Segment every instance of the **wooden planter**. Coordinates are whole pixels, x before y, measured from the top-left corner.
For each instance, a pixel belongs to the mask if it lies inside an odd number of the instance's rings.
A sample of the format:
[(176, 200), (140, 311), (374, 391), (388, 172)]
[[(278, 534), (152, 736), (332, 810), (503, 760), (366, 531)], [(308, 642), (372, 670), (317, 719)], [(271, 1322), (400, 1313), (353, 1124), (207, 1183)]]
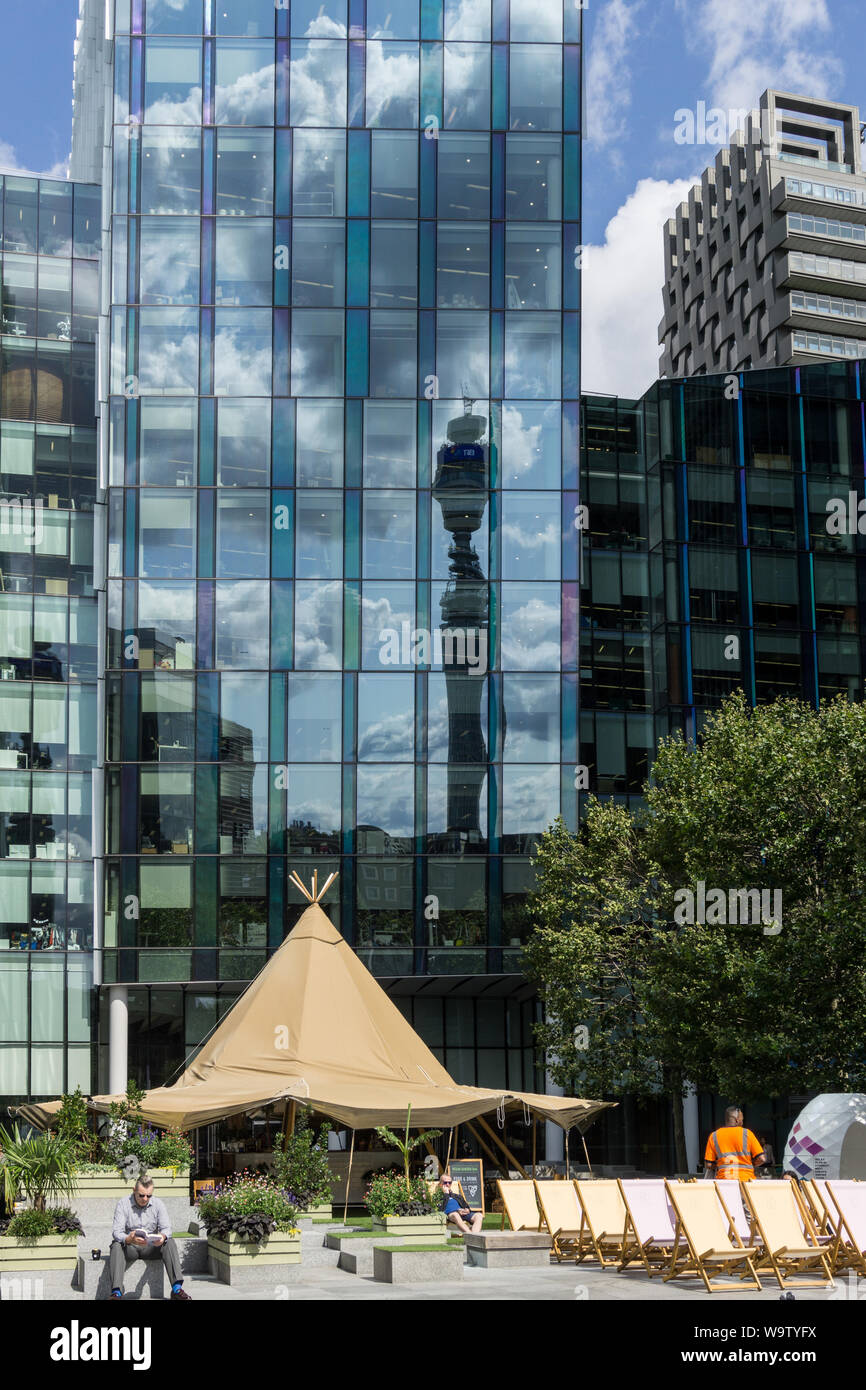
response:
[(77, 1231), (26, 1239), (4, 1236), (0, 1238), (0, 1273), (22, 1270), (75, 1270), (78, 1259)]
[(371, 1233), (373, 1237), (388, 1236), (410, 1237), (418, 1243), (440, 1243), (447, 1238), (445, 1231), (446, 1226), (444, 1212), (435, 1212), (426, 1215), (418, 1216), (387, 1216), (383, 1218), (372, 1216)]
[(320, 1218), (331, 1219), (333, 1216), (333, 1204), (330, 1202), (309, 1207), (298, 1211), (298, 1219), (304, 1219)]
[[(112, 1200), (116, 1201), (129, 1194), (133, 1186), (133, 1180), (127, 1178), (120, 1173), (77, 1173), (75, 1179), (75, 1188), (68, 1199), (73, 1203), (77, 1200), (85, 1199)], [(148, 1169), (148, 1176), (153, 1178), (156, 1196), (162, 1197), (181, 1197), (188, 1200), (189, 1186), (189, 1172), (176, 1172), (169, 1168)]]
[(273, 1232), (260, 1243), (245, 1242), (233, 1231), (225, 1237), (208, 1236), (208, 1262), (211, 1273), (217, 1275), (222, 1282), (230, 1284), (240, 1282), (266, 1284), (272, 1279), (279, 1279), (282, 1271), (291, 1266), (299, 1266), (301, 1262), (301, 1233)]

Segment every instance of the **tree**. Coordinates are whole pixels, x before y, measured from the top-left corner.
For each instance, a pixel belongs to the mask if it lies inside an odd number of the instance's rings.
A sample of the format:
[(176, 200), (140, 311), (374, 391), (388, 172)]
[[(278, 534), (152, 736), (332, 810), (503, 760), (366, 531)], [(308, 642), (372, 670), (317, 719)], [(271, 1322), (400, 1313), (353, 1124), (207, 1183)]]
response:
[(410, 1140), (411, 1104), (407, 1108), (407, 1118), (405, 1136), (402, 1140), (386, 1126), (377, 1126), (375, 1131), (380, 1137), (399, 1151), (403, 1159), (407, 1201), (412, 1201), (412, 1186), (410, 1176), (410, 1159), (412, 1151), (440, 1136), (441, 1131), (437, 1130), (423, 1131)]
[[(577, 836), (558, 823), (545, 836), (537, 853), (538, 886), (532, 907), (535, 930), (527, 948), (527, 964), (548, 1008), (538, 1041), (556, 1057), (551, 1068), (556, 1081), (614, 1095), (667, 1093), (673, 1104), (678, 1166), (685, 1167), (680, 1100), (686, 1081), (741, 1101), (796, 1090), (851, 1090), (863, 1085), (866, 1069), (866, 708), (839, 698), (817, 712), (790, 698), (752, 710), (739, 692), (708, 718), (697, 746), (677, 736), (661, 741), (641, 812), (593, 800)], [(781, 894), (779, 921), (734, 921), (755, 889)], [(700, 883), (707, 903), (714, 888), (713, 906), (700, 913)], [(589, 1032), (587, 1049), (575, 1032), (581, 1023)], [(689, 921), (687, 889), (698, 908)]]

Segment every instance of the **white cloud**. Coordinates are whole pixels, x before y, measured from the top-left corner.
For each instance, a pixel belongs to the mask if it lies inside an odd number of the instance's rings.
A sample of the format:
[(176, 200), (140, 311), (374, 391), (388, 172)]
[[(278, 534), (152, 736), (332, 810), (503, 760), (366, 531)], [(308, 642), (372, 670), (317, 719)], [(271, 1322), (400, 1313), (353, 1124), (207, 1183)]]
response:
[(57, 161), (49, 168), (45, 170), (30, 170), (20, 164), (15, 148), (7, 141), (0, 139), (0, 167), (4, 172), (13, 173), (37, 174), (42, 177), (61, 180), (66, 180), (69, 159), (68, 155)]
[[(637, 37), (637, 14), (642, 6), (642, 0), (609, 0), (594, 24), (590, 41), (585, 80), (588, 142), (591, 146), (602, 148), (615, 146), (626, 134), (628, 112), (631, 105), (631, 72), (626, 61), (629, 49)], [(622, 162), (613, 154), (616, 163)]]
[(609, 393), (639, 397), (658, 376), (657, 328), (662, 315), (662, 288), (664, 277), (662, 226), (686, 197), (695, 179), (669, 181), (642, 179), (608, 224), (603, 245), (587, 247), (584, 258), (583, 287), (582, 389), (587, 392)]
[(841, 80), (845, 69), (839, 59), (819, 47), (819, 34), (833, 34), (827, 0), (729, 0), (722, 6), (711, 0), (676, 0), (676, 7), (682, 17), (686, 42), (693, 51), (705, 51), (710, 61), (706, 78), (710, 103), (729, 109), (753, 109), (765, 89), (770, 87), (813, 95), (827, 95)]

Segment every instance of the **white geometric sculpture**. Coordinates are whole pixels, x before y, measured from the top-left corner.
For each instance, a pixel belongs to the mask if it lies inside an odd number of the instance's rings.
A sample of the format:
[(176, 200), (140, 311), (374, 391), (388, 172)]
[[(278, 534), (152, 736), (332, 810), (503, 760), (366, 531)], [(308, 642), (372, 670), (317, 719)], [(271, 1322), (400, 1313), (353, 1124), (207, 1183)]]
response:
[(804, 1178), (866, 1179), (866, 1095), (857, 1093), (835, 1094), (821, 1094), (807, 1104), (797, 1118), (788, 1137), (784, 1153), (783, 1170)]

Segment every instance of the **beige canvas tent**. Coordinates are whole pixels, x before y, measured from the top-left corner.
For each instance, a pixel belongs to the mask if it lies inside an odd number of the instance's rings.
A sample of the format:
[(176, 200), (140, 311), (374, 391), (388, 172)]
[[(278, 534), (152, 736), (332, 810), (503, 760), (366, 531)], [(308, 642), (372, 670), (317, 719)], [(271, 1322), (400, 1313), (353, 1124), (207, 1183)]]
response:
[[(275, 1103), (297, 1101), (353, 1129), (405, 1123), (408, 1106), (417, 1127), (457, 1125), (498, 1109), (519, 1110), (581, 1132), (610, 1103), (566, 1097), (491, 1090), (456, 1084), (314, 900), (284, 942), (227, 1014), (176, 1083), (147, 1092), (142, 1107), (144, 1118), (161, 1127), (176, 1126), (186, 1130)], [(43, 1127), (60, 1102), (20, 1106), (21, 1116)], [(92, 1109), (105, 1113), (116, 1096), (102, 1095), (91, 1100)]]

